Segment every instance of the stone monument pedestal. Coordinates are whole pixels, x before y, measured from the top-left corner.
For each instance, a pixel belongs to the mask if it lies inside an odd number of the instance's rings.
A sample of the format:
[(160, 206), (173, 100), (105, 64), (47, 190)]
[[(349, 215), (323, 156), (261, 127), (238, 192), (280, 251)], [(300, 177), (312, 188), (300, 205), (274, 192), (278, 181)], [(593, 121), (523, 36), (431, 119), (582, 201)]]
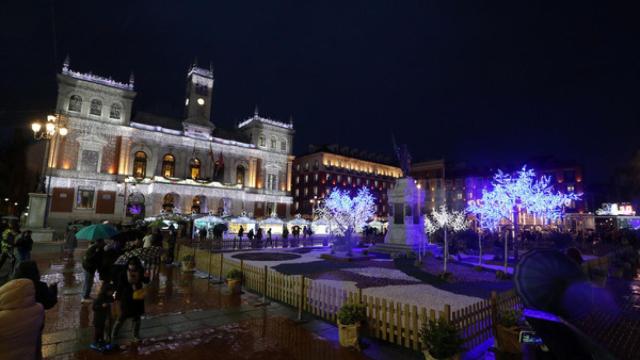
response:
[(424, 219), (421, 209), (421, 200), (424, 196), (423, 191), (417, 187), (414, 180), (410, 177), (405, 177), (397, 180), (394, 188), (388, 191), (388, 196), (390, 208), (390, 214), (388, 220), (388, 230), (383, 243), (374, 245), (369, 251), (390, 254), (395, 253), (412, 251), (416, 252), (422, 242), (426, 242), (426, 238), (424, 226)]
[(49, 242), (53, 240), (54, 230), (50, 228), (43, 228), (46, 210), (47, 198), (48, 195), (43, 193), (29, 193), (29, 211), (25, 227), (21, 230), (28, 230), (32, 231), (32, 238), (34, 242)]

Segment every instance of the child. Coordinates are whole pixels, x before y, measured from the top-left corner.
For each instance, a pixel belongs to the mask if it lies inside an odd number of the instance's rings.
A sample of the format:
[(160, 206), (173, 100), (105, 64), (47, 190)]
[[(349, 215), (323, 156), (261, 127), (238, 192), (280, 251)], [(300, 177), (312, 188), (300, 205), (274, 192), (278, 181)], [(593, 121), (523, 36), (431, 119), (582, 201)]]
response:
[(103, 282), (97, 298), (93, 303), (93, 307), (94, 317), (93, 321), (94, 325), (94, 341), (90, 346), (91, 349), (98, 351), (110, 350), (110, 339), (105, 339), (105, 328), (109, 323), (106, 334), (110, 338), (111, 314), (111, 304), (114, 300), (113, 298), (114, 288), (110, 282)]

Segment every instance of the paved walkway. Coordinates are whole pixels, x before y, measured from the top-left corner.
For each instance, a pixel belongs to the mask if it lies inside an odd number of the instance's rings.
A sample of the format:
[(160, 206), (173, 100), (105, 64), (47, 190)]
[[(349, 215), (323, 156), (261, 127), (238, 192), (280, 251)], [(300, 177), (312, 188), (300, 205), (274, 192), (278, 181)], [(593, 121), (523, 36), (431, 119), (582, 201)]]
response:
[(306, 315), (302, 324), (295, 321), (297, 314), (294, 309), (273, 302), (265, 306), (260, 306), (261, 297), (246, 292), (241, 295), (230, 295), (223, 285), (210, 284), (205, 277), (198, 274), (183, 273), (173, 267), (162, 267), (159, 276), (152, 281), (146, 301), (146, 316), (142, 319), (141, 334), (143, 340), (137, 344), (130, 341), (131, 331), (128, 325), (124, 327), (119, 342), (122, 347), (107, 354), (101, 354), (87, 349), (93, 335), (91, 306), (79, 303), (83, 277), (79, 262), (80, 254), (76, 253), (75, 259), (66, 259), (58, 254), (35, 254), (45, 282), (59, 282), (60, 295), (58, 305), (47, 311), (43, 339), (43, 355), (49, 359), (138, 358), (169, 359), (196, 359), (213, 357), (217, 359), (305, 359), (419, 359), (423, 355), (367, 338), (362, 352), (341, 348), (337, 341), (337, 329), (333, 325)]

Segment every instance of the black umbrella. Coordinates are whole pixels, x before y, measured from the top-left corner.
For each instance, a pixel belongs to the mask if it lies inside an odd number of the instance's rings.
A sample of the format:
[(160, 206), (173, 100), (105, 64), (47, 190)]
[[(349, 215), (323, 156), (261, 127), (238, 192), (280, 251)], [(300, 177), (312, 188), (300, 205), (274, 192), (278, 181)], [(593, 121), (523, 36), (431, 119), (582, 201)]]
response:
[(566, 296), (573, 288), (584, 286), (588, 280), (579, 265), (562, 253), (551, 249), (540, 249), (530, 251), (524, 255), (516, 266), (514, 278), (517, 293), (524, 302), (527, 307), (551, 312), (559, 314), (568, 306)]
[(122, 255), (116, 260), (115, 265), (126, 265), (129, 259), (136, 257), (143, 261), (146, 266), (158, 264), (160, 263), (161, 257), (163, 250), (161, 247), (152, 247), (145, 248), (137, 248), (127, 252)]

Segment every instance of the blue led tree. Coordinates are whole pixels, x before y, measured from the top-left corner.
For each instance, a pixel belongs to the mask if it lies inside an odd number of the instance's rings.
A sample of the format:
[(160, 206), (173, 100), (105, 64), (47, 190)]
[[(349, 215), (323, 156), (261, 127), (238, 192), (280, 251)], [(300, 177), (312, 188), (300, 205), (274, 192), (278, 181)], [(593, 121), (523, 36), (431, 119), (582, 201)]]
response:
[[(470, 203), (467, 209), (469, 213), (475, 214), (478, 219), (480, 227), (492, 231), (497, 230), (500, 224), (512, 224), (514, 243), (519, 235), (519, 211), (525, 211), (530, 214), (545, 217), (549, 220), (556, 220), (561, 217), (564, 211), (564, 206), (572, 200), (578, 200), (581, 196), (571, 192), (567, 193), (554, 192), (551, 183), (551, 178), (547, 176), (541, 176), (538, 180), (533, 169), (527, 169), (525, 165), (515, 176), (503, 172), (499, 170), (494, 176), (491, 190), (484, 190), (481, 199)], [(505, 269), (507, 268), (508, 252), (507, 242), (505, 239)]]
[(355, 197), (351, 197), (348, 191), (334, 189), (321, 205), (316, 211), (317, 216), (324, 219), (329, 222), (332, 232), (339, 237), (340, 241), (350, 255), (353, 246), (352, 239), (353, 233), (366, 225), (366, 222), (374, 216), (376, 207), (374, 198), (367, 187), (360, 188)]

